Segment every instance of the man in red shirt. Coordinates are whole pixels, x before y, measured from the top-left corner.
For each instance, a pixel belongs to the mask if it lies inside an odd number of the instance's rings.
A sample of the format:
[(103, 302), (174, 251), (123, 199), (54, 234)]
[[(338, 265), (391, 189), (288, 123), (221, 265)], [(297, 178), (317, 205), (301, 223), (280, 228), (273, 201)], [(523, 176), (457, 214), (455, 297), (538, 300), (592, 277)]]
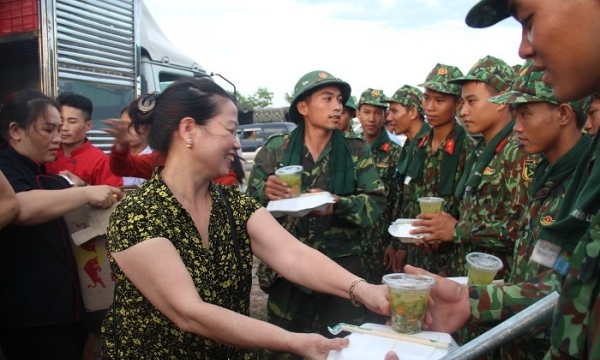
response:
[(91, 116), (93, 109), (92, 102), (87, 98), (73, 93), (63, 93), (57, 99), (59, 104), (62, 123), (61, 134), (61, 144), (55, 161), (46, 165), (48, 172), (59, 173), (66, 170), (77, 176), (90, 185), (104, 185), (119, 186), (123, 185), (123, 180), (112, 173), (109, 166), (109, 157), (99, 149), (92, 145), (86, 137), (86, 132), (90, 130), (92, 126)]

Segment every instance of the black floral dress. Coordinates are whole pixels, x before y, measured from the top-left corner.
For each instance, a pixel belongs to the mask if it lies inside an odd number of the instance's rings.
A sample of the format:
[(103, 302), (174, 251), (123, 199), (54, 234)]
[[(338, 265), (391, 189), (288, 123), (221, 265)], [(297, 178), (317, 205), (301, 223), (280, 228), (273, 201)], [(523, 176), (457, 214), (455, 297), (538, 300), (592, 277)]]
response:
[[(157, 169), (151, 180), (144, 183), (140, 189), (127, 196), (118, 206), (112, 215), (108, 226), (109, 252), (119, 252), (148, 239), (163, 237), (171, 241), (179, 253), (203, 301), (229, 309), (245, 315), (249, 315), (249, 293), (251, 288), (252, 252), (246, 228), (247, 219), (261, 206), (251, 198), (239, 193), (238, 187), (220, 187), (229, 201), (238, 236), (242, 267), (239, 268), (232, 239), (230, 226), (224, 202), (216, 185), (211, 183), (209, 188), (212, 202), (209, 227), (209, 249), (205, 248), (191, 217), (174, 196), (161, 178)], [(102, 332), (105, 341), (103, 359), (256, 359), (257, 351), (235, 349), (206, 338), (183, 332), (149, 302), (123, 273), (111, 256), (110, 263), (116, 282), (114, 300), (103, 323)]]

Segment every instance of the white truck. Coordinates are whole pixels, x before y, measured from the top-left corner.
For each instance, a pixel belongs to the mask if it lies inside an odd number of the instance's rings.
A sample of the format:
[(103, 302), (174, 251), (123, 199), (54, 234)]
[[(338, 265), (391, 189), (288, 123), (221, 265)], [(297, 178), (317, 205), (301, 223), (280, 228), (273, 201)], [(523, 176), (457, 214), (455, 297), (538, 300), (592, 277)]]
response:
[[(31, 88), (39, 90), (52, 98), (63, 92), (71, 91), (90, 98), (94, 104), (93, 120), (118, 117), (122, 109), (134, 98), (148, 91), (160, 91), (179, 78), (212, 76), (194, 60), (178, 51), (166, 38), (141, 0), (0, 0), (0, 99), (18, 89)], [(93, 129), (87, 134), (93, 143), (107, 152), (113, 140), (107, 133), (98, 130), (103, 124), (95, 120)]]

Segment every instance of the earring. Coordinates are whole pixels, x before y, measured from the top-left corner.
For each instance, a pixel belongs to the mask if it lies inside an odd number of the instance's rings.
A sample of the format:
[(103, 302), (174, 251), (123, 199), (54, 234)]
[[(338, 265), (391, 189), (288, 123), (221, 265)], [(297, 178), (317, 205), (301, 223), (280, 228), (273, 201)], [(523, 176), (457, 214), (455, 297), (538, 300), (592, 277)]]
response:
[(189, 138), (186, 145), (186, 148), (191, 149), (193, 145), (192, 142), (191, 138), (190, 140)]

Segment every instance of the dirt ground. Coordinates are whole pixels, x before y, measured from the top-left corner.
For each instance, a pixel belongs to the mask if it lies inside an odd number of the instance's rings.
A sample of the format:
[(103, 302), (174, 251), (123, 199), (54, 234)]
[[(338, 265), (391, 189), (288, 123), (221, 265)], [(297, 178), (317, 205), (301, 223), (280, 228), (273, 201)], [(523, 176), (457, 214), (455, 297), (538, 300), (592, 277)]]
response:
[(256, 275), (256, 271), (258, 263), (258, 259), (254, 256), (254, 261), (252, 273), (253, 274), (252, 281), (252, 287), (250, 295), (250, 316), (257, 319), (261, 320), (266, 321), (266, 311), (267, 295), (260, 288), (258, 284), (258, 279)]

